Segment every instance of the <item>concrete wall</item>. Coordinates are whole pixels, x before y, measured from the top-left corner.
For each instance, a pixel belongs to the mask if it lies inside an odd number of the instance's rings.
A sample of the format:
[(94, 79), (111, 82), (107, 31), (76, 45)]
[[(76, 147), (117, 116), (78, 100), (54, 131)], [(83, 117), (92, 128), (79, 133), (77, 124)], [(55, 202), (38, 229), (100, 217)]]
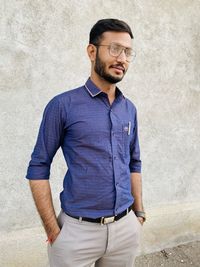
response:
[[(135, 36), (134, 46), (137, 52), (136, 61), (132, 64), (126, 77), (120, 86), (125, 95), (135, 103), (138, 109), (140, 129), (140, 137), (143, 165), (143, 186), (144, 202), (148, 216), (147, 222), (144, 227), (142, 243), (140, 253), (145, 253), (193, 240), (200, 239), (200, 202), (199, 198), (200, 186), (200, 141), (200, 25), (200, 0), (194, 0), (136, 0), (97, 1), (89, 0), (56, 0), (0, 0), (0, 41), (0, 61), (1, 137), (0, 144), (1, 148), (0, 211), (0, 266), (44, 267), (47, 262), (45, 236), (35, 209), (27, 182), (24, 178), (27, 166), (37, 133), (43, 109), (50, 98), (59, 93), (83, 84), (90, 73), (90, 65), (86, 53), (89, 32), (93, 24), (100, 18), (115, 17), (127, 21), (132, 28)], [(59, 210), (58, 196), (62, 186), (62, 181), (66, 168), (59, 151), (53, 163), (51, 182), (56, 210)]]

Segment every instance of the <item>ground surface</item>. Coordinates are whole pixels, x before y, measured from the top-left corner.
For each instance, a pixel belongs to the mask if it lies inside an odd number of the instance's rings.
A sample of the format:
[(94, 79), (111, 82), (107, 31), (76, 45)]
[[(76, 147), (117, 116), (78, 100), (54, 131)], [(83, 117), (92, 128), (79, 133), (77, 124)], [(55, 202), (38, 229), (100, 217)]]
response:
[(200, 267), (200, 242), (195, 242), (189, 243), (185, 245), (180, 245), (176, 247), (163, 250), (162, 251), (138, 257), (136, 260), (135, 267), (160, 267), (158, 266), (167, 267)]

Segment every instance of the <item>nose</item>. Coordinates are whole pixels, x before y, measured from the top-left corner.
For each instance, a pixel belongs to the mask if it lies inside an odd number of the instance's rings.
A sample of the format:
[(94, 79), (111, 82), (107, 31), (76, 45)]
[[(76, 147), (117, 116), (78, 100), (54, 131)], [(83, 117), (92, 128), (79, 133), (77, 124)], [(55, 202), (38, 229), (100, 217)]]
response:
[(126, 63), (126, 55), (124, 49), (123, 49), (117, 58), (117, 61), (121, 62)]

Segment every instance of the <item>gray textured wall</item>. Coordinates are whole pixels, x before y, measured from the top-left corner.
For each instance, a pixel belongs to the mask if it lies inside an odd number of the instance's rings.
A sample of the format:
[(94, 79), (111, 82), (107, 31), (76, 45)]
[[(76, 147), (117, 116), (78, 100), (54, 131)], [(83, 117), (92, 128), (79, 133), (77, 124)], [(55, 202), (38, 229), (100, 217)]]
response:
[[(148, 220), (144, 227), (141, 253), (153, 251), (177, 244), (200, 238), (200, 202), (199, 198), (200, 186), (200, 141), (200, 0), (194, 0), (140, 0), (111, 0), (105, 1), (81, 0), (56, 0), (0, 0), (0, 59), (1, 139), (0, 204), (1, 202), (0, 217), (1, 240), (0, 245), (0, 266), (41, 267), (45, 266), (46, 260), (45, 236), (33, 203), (27, 181), (24, 178), (27, 166), (37, 133), (44, 106), (56, 94), (83, 84), (89, 75), (91, 69), (86, 53), (89, 30), (99, 18), (115, 17), (127, 21), (132, 28), (135, 36), (134, 44), (137, 54), (136, 60), (131, 66), (124, 81), (119, 85), (125, 95), (135, 103), (138, 109), (143, 167), (143, 186), (144, 202), (148, 215)], [(61, 189), (65, 166), (59, 151), (53, 163), (51, 181), (56, 209), (59, 210), (58, 194)]]

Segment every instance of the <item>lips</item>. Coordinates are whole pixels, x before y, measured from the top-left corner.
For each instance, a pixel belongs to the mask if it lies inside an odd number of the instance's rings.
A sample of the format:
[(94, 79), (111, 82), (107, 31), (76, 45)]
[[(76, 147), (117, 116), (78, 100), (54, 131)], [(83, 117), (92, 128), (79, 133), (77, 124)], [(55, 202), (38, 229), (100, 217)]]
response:
[(125, 68), (123, 66), (119, 65), (112, 65), (111, 68), (113, 68), (118, 72), (123, 72), (124, 73), (125, 72)]

